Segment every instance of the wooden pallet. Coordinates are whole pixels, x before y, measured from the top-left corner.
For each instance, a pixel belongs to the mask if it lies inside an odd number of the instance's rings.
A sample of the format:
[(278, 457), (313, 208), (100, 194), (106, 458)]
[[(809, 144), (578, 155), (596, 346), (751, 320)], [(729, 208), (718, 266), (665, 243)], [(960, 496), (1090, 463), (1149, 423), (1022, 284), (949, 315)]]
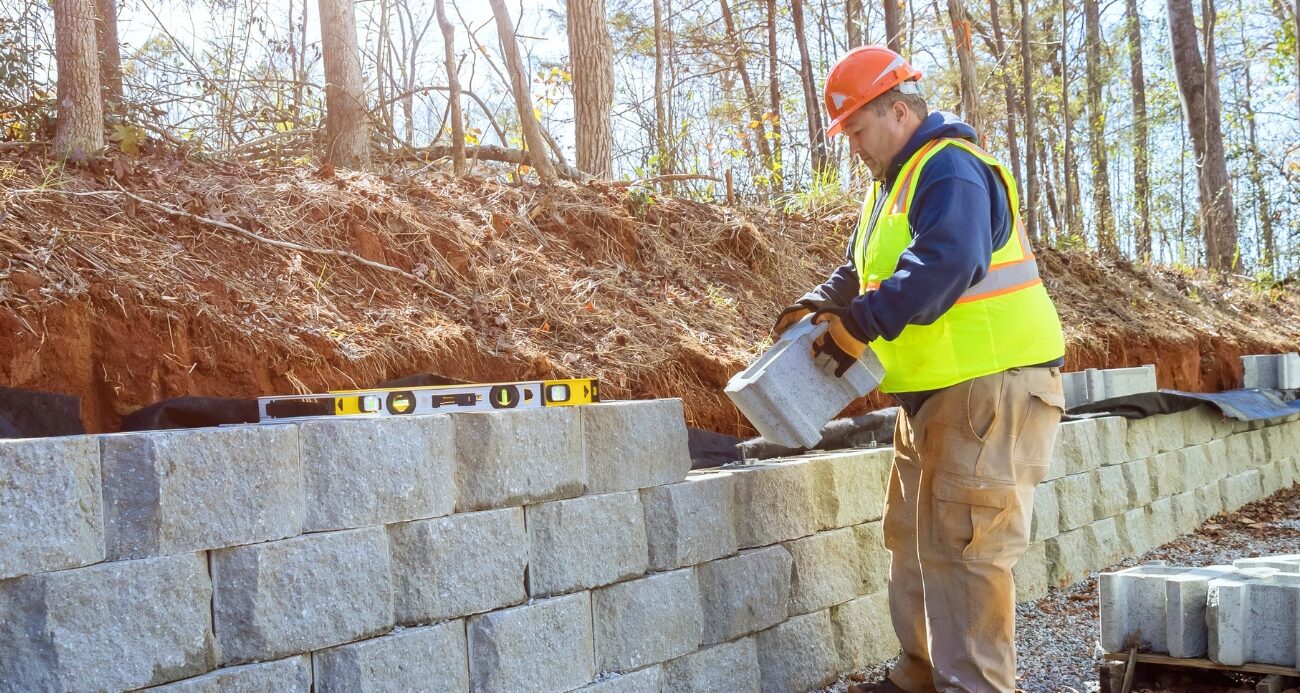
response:
[(1150, 653), (1139, 653), (1135, 650), (1128, 653), (1105, 653), (1103, 657), (1108, 663), (1102, 665), (1099, 680), (1101, 693), (1129, 693), (1135, 678), (1135, 672), (1141, 667), (1145, 679), (1162, 669), (1198, 669), (1232, 673), (1256, 675), (1261, 677), (1256, 686), (1257, 693), (1279, 693), (1288, 688), (1296, 687), (1300, 682), (1300, 669), (1268, 664), (1248, 663), (1238, 666), (1221, 664), (1205, 658), (1177, 658), (1166, 655)]

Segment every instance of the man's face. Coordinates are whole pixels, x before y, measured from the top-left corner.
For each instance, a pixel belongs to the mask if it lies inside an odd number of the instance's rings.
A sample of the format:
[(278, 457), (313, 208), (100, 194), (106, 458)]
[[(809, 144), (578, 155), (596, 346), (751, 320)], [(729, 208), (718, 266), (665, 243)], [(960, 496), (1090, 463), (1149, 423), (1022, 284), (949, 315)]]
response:
[(878, 115), (869, 103), (861, 107), (846, 120), (843, 132), (849, 141), (850, 149), (868, 168), (876, 179), (883, 178), (894, 157), (900, 152), (915, 128), (908, 126), (916, 120), (903, 102), (895, 102)]

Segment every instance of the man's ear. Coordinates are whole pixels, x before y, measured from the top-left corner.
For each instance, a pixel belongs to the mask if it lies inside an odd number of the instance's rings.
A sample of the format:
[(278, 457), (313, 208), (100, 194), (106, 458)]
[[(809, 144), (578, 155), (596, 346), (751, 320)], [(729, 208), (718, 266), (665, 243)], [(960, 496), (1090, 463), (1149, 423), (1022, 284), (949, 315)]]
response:
[(907, 104), (902, 100), (895, 100), (891, 106), (891, 111), (897, 122), (901, 123), (906, 122), (911, 112)]

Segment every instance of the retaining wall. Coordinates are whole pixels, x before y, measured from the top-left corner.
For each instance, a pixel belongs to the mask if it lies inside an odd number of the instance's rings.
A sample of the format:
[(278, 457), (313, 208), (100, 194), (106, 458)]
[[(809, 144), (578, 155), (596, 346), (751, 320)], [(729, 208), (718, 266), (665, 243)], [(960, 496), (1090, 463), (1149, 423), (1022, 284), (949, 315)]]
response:
[[(884, 594), (888, 557), (882, 545), (880, 518), (892, 449), (814, 455), (690, 474), (681, 403), (661, 399), (559, 409), (9, 441), (0, 441), (0, 691), (128, 689), (159, 685), (170, 691), (264, 690), (615, 691), (808, 690), (843, 672), (889, 658), (897, 652)], [(1204, 409), (1132, 422), (1112, 417), (1062, 425), (1051, 475), (1036, 499), (1033, 546), (1016, 571), (1022, 599), (1191, 529), (1206, 516), (1271, 492), (1295, 479), (1300, 422), (1256, 428), (1228, 423)]]

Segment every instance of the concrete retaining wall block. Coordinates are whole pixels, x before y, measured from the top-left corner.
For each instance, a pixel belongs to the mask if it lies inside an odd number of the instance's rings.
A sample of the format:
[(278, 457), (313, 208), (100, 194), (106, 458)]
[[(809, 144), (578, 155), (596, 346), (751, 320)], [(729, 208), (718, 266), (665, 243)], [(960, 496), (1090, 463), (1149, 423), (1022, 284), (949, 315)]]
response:
[(310, 658), (307, 654), (290, 658), (220, 669), (204, 675), (149, 689), (150, 693), (265, 693), (272, 691), (279, 693), (312, 693), (313, 678)]
[(1128, 420), (1118, 416), (1110, 416), (1097, 419), (1098, 450), (1101, 456), (1100, 465), (1118, 465), (1136, 458), (1129, 457), (1127, 447), (1127, 436)]
[(809, 535), (817, 530), (817, 503), (814, 494), (815, 474), (818, 466), (813, 460), (804, 459), (751, 465), (737, 468), (733, 476), (735, 499), (737, 540), (740, 548), (749, 548), (769, 545)]
[(220, 661), (224, 664), (273, 659), (377, 635), (393, 626), (393, 604), (389, 547), (383, 526), (307, 535), (290, 539), (214, 551), (210, 557), (214, 591), (213, 610)]
[(1049, 469), (1049, 478), (1085, 473), (1101, 465), (1101, 451), (1098, 441), (1098, 425), (1096, 419), (1082, 419), (1082, 420), (1062, 422), (1057, 431), (1055, 446)]
[(1183, 492), (1186, 486), (1186, 471), (1183, 465), (1183, 454), (1181, 450), (1163, 453), (1151, 458), (1149, 465), (1153, 483), (1155, 498), (1167, 498)]
[(452, 515), (447, 517), (396, 524), (387, 527), (392, 559), (395, 621), (403, 626), (430, 623), (519, 604), (526, 600), (525, 578), (529, 547), (522, 508), (509, 508)]
[(309, 532), (336, 530), (441, 516), (453, 512), (455, 501), (455, 455), (452, 420), (447, 416), (417, 416), (369, 419), (306, 421), (298, 424), (305, 511), (304, 530)]
[(1053, 482), (1057, 497), (1059, 512), (1059, 529), (1063, 532), (1084, 526), (1094, 520), (1094, 499), (1095, 489), (1093, 476), (1084, 473), (1065, 476)]
[(1095, 557), (1088, 569), (1093, 570), (1102, 569), (1120, 561), (1126, 557), (1126, 542), (1119, 538), (1117, 517), (1110, 517), (1097, 521), (1087, 527), (1092, 536), (1090, 541), (1095, 548)]
[(1180, 534), (1175, 518), (1172, 498), (1164, 498), (1153, 501), (1148, 507), (1148, 525), (1153, 546), (1160, 546), (1170, 542), (1177, 538)]
[(884, 547), (883, 522), (877, 521), (853, 527), (857, 540), (862, 573), (860, 594), (869, 594), (885, 589), (887, 585), (891, 560), (888, 550)]
[(525, 605), (470, 617), (467, 622), (470, 689), (477, 692), (514, 691), (567, 691), (587, 684), (594, 679), (592, 622), (590, 594), (584, 592), (560, 597), (537, 600)]
[(1126, 499), (1130, 508), (1137, 508), (1148, 504), (1155, 498), (1151, 473), (1150, 459), (1141, 459), (1127, 463), (1122, 466)]
[(106, 553), (109, 560), (173, 554), (279, 539), (300, 534), (303, 524), (297, 433), (294, 426), (250, 426), (233, 428), (200, 429), (101, 436)]
[(1030, 540), (1034, 542), (1040, 542), (1059, 533), (1060, 526), (1059, 519), (1059, 508), (1054, 481), (1040, 483), (1034, 490), (1033, 505), (1030, 533)]
[(810, 536), (782, 544), (790, 552), (793, 562), (789, 611), (790, 615), (811, 613), (848, 601), (866, 592), (859, 542), (854, 528), (842, 528)]
[(835, 639), (830, 612), (825, 610), (793, 617), (756, 635), (762, 690), (766, 693), (783, 693), (821, 688), (836, 679), (839, 668), (840, 658), (835, 646)]
[(1258, 469), (1253, 469), (1224, 479), (1219, 482), (1220, 490), (1224, 505), (1225, 511), (1232, 511), (1263, 496), (1262, 475)]
[(1045, 543), (1040, 541), (1030, 544), (1013, 568), (1013, 575), (1016, 592), (1016, 601), (1019, 603), (1036, 600), (1046, 595), (1049, 585), (1049, 569), (1047, 559)]
[(1086, 527), (1080, 527), (1060, 534), (1045, 541), (1045, 551), (1048, 568), (1048, 577), (1052, 585), (1063, 586), (1070, 584), (1081, 578), (1097, 564), (1096, 557), (1095, 535)]
[(389, 691), (435, 691), (451, 693), (469, 691), (467, 648), (464, 621), (456, 620), (433, 626), (409, 629), (383, 636), (326, 649), (313, 654), (315, 693), (385, 693)]
[(708, 644), (729, 640), (764, 629), (785, 620), (788, 610), (792, 564), (790, 553), (781, 545), (761, 549), (744, 551), (737, 556), (714, 561), (696, 566), (704, 618), (704, 630), (702, 642)]
[(582, 688), (577, 689), (578, 693), (662, 693), (665, 689), (662, 682), (663, 677), (661, 667), (653, 666), (633, 672), (599, 677), (596, 682)]
[[(1217, 408), (1207, 404), (1192, 408), (1176, 415), (1183, 423), (1185, 432), (1184, 447), (1190, 447), (1204, 444), (1216, 438), (1219, 428), (1223, 421), (1223, 416)], [(1230, 429), (1224, 433), (1230, 433)]]
[(0, 537), (5, 537), (0, 552), (0, 580), (27, 574), (78, 567), (104, 560), (105, 554), (99, 442), (88, 435), (30, 440), (0, 440)]
[(643, 509), (637, 491), (627, 491), (544, 503), (526, 507), (526, 522), (530, 543), (528, 579), (530, 596), (541, 596), (564, 593), (603, 585), (646, 573), (648, 563), (648, 551)]
[(159, 684), (201, 674), (214, 666), (210, 602), (212, 591), (203, 554), (185, 554), (166, 557), (121, 561), (0, 581), (0, 691), (124, 690)]
[(1208, 652), (1211, 659), (1222, 664), (1239, 665), (1248, 662), (1294, 666), (1297, 661), (1296, 609), (1300, 587), (1300, 575), (1279, 573), (1267, 568), (1254, 568), (1233, 576), (1214, 579), (1210, 582), (1207, 600)]
[(890, 659), (898, 654), (900, 647), (893, 628), (890, 614), (887, 594), (883, 591), (861, 597), (831, 608), (831, 619), (840, 660), (840, 671), (852, 671)]
[(662, 665), (662, 675), (663, 691), (678, 693), (711, 693), (724, 690), (730, 693), (757, 693), (760, 689), (760, 672), (754, 638), (747, 637), (733, 642), (727, 642), (703, 648), (691, 654), (669, 661)]
[(585, 465), (583, 450), (581, 407), (556, 407), (537, 409), (459, 414), (455, 417), (457, 512), (514, 506), (581, 495), (585, 488)]
[(1171, 497), (1174, 524), (1179, 536), (1194, 532), (1199, 526), (1201, 522), (1198, 512), (1196, 493), (1191, 491)]
[(700, 643), (703, 630), (699, 588), (693, 567), (661, 573), (595, 590), (591, 597), (595, 647), (595, 667), (597, 672), (626, 672), (687, 654), (696, 650)]
[(658, 399), (646, 401), (611, 402), (579, 407), (585, 444), (587, 493), (595, 494), (631, 490), (678, 482), (684, 479), (691, 467), (682, 401), (678, 399)]
[(817, 528), (822, 530), (846, 527), (881, 519), (892, 466), (893, 448), (880, 448), (869, 450), (856, 450), (819, 457), (816, 461), (814, 493), (818, 503)]
[(641, 490), (640, 497), (644, 510), (650, 569), (660, 571), (698, 564), (735, 553), (737, 549), (732, 473), (728, 472), (690, 473), (685, 481)]
[(1125, 481), (1123, 465), (1101, 467), (1091, 472), (1094, 491), (1093, 515), (1097, 520), (1118, 515), (1130, 508), (1128, 488)]
[(1132, 556), (1141, 556), (1155, 546), (1151, 533), (1149, 525), (1150, 520), (1148, 510), (1144, 505), (1127, 511), (1116, 517), (1117, 529), (1120, 539), (1124, 543), (1127, 555)]
[(1197, 489), (1194, 493), (1196, 505), (1196, 513), (1199, 520), (1198, 525), (1207, 519), (1221, 513), (1224, 509), (1222, 497), (1218, 483), (1216, 482)]

